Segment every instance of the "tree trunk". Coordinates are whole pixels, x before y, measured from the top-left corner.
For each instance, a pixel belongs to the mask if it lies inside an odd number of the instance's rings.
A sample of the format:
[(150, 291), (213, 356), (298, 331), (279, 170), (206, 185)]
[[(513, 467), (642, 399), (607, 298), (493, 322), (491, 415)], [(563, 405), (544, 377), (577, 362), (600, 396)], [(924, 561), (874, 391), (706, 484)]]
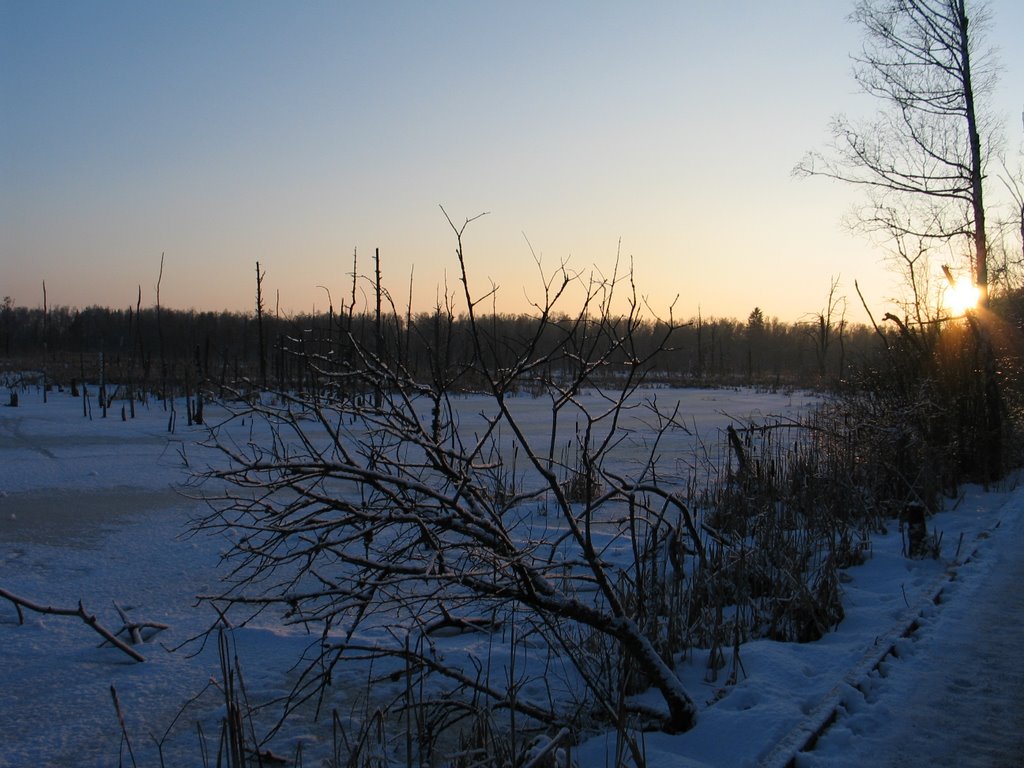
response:
[(966, 0), (957, 0), (956, 7), (959, 23), (959, 48), (962, 71), (963, 91), (971, 159), (970, 174), (972, 211), (974, 224), (975, 272), (975, 282), (980, 292), (979, 307), (986, 307), (988, 300), (987, 242), (985, 227), (985, 213), (983, 201), (983, 173), (981, 143), (977, 122), (971, 72), (968, 26), (969, 22), (966, 12)]

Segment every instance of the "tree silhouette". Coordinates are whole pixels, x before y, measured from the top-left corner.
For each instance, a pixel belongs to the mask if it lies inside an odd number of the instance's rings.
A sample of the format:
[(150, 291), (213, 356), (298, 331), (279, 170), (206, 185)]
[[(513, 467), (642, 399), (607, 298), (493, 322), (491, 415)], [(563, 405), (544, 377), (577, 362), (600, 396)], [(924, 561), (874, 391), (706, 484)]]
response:
[(869, 201), (855, 213), (855, 226), (886, 233), (898, 242), (921, 241), (926, 251), (929, 243), (968, 238), (972, 244), (972, 272), (985, 302), (989, 283), (984, 190), (985, 163), (992, 144), (993, 124), (986, 120), (982, 105), (996, 79), (990, 54), (978, 50), (987, 17), (983, 7), (972, 18), (968, 16), (966, 0), (858, 0), (850, 19), (864, 30), (863, 50), (855, 58), (854, 77), (863, 90), (883, 103), (875, 119), (861, 125), (842, 115), (833, 118), (830, 152), (811, 152), (793, 169), (797, 176), (824, 176), (867, 188)]

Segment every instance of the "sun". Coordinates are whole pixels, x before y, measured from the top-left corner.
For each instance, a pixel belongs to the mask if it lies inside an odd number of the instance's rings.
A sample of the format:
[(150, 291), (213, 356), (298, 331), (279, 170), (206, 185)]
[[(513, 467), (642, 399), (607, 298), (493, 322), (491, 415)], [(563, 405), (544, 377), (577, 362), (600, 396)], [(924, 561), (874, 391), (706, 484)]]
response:
[(961, 315), (976, 308), (980, 297), (980, 290), (973, 282), (970, 277), (962, 276), (945, 290), (943, 297), (943, 306), (954, 315)]

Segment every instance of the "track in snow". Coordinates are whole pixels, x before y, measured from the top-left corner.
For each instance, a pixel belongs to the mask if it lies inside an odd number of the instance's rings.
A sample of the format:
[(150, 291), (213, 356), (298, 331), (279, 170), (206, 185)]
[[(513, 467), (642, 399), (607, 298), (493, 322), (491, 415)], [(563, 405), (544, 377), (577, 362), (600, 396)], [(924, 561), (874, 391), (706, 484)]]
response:
[(1003, 524), (941, 592), (937, 606), (924, 612), (916, 632), (896, 644), (896, 657), (889, 657), (857, 688), (850, 687), (840, 706), (837, 721), (821, 737), (812, 752), (800, 754), (795, 761), (799, 767), (836, 766), (955, 766), (959, 768), (1024, 766), (1024, 656), (1024, 530), (1020, 509), (1007, 508)]

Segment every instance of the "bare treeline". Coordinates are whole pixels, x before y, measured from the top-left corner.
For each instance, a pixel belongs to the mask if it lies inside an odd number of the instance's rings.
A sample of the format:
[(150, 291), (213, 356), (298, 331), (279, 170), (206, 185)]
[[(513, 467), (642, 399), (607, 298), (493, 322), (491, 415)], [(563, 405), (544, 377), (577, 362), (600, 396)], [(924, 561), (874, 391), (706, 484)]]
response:
[[(149, 308), (51, 307), (47, 310), (21, 307), (8, 300), (0, 311), (0, 358), (29, 369), (44, 362), (55, 378), (91, 377), (101, 352), (112, 372), (120, 371), (135, 382), (156, 381), (164, 364), (172, 379), (200, 377), (213, 385), (260, 379), (261, 349), (257, 319), (251, 313), (187, 311)], [(878, 348), (870, 328), (816, 316), (794, 323), (782, 322), (755, 308), (746, 320), (696, 317), (678, 325), (671, 348), (658, 351), (651, 365), (655, 376), (677, 384), (751, 384), (814, 385), (843, 379), (852, 365), (863, 361)], [(263, 363), (273, 386), (300, 386), (304, 373), (298, 361), (306, 354), (343, 355), (352, 343), (375, 348), (415, 373), (428, 375), (439, 367), (456, 371), (473, 353), (467, 316), (440, 306), (431, 312), (411, 313), (393, 310), (383, 314), (379, 333), (375, 313), (336, 314), (332, 312), (286, 316), (266, 311), (262, 319), (265, 342)], [(480, 324), (494, 340), (491, 351), (498, 366), (517, 341), (534, 337), (540, 320), (528, 314), (488, 315)], [(541, 344), (563, 344), (568, 334), (585, 334), (588, 329), (573, 316), (549, 318)], [(655, 351), (664, 333), (665, 322), (648, 318), (633, 331), (637, 346)]]

